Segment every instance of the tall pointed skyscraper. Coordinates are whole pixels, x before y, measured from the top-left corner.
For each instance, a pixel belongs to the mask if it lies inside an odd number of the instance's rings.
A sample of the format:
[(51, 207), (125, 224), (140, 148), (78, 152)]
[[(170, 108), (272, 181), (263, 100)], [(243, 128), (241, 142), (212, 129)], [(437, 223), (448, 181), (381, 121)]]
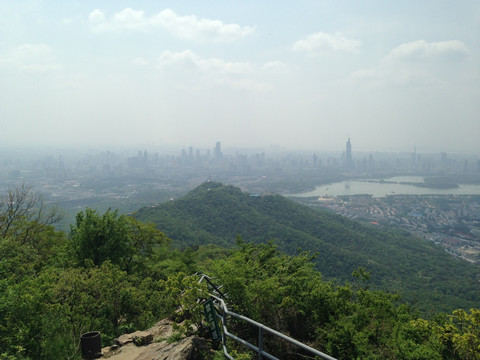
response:
[(352, 168), (353, 166), (352, 153), (351, 142), (349, 137), (348, 140), (346, 143), (346, 151), (345, 162), (345, 166), (348, 168)]

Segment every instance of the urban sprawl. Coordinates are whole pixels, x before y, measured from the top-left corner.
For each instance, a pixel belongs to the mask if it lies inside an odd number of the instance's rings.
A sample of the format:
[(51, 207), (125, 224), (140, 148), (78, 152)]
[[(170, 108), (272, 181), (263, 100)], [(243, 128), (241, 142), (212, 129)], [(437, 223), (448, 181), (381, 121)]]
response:
[(427, 195), (393, 194), (382, 197), (374, 197), (370, 194), (340, 195), (335, 196), (323, 194), (313, 197), (302, 197), (297, 195), (314, 190), (317, 186), (357, 179), (388, 179), (395, 176), (420, 176), (425, 178), (425, 187), (452, 188), (461, 184), (480, 186), (480, 159), (478, 155), (435, 153), (406, 152), (352, 151), (352, 145), (349, 138), (343, 151), (290, 151), (274, 145), (265, 150), (237, 149), (223, 149), (219, 141), (210, 149), (193, 148), (154, 148), (146, 150), (121, 149), (117, 150), (30, 150), (0, 149), (0, 191), (4, 191), (25, 183), (43, 195), (47, 203), (62, 208), (67, 215), (63, 225), (67, 230), (75, 214), (87, 207), (105, 210), (110, 207), (125, 212), (133, 212), (142, 207), (169, 200), (183, 195), (205, 181), (216, 181), (237, 186), (254, 195), (269, 193), (282, 194), (313, 206), (321, 206), (344, 216), (370, 223), (374, 226), (392, 226), (401, 228), (441, 245), (454, 256), (475, 263), (480, 261), (480, 194), (444, 195)]

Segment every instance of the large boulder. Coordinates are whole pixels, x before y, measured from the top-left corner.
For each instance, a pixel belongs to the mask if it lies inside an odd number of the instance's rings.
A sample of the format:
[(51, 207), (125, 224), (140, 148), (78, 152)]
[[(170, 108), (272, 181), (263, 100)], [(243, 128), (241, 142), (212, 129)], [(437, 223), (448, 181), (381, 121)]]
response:
[(174, 334), (171, 320), (162, 320), (150, 329), (143, 331), (138, 331), (131, 334), (125, 334), (116, 339), (113, 346), (102, 349), (103, 357), (113, 360), (198, 360), (203, 358), (209, 351), (209, 347), (206, 340), (197, 336), (192, 336), (183, 338), (179, 341), (171, 343), (167, 340)]
[(145, 352), (144, 352), (139, 356), (134, 359), (137, 360), (200, 360), (208, 349), (205, 339), (196, 336), (192, 336), (183, 339), (178, 342), (170, 344), (161, 344), (163, 343), (155, 344), (147, 347)]

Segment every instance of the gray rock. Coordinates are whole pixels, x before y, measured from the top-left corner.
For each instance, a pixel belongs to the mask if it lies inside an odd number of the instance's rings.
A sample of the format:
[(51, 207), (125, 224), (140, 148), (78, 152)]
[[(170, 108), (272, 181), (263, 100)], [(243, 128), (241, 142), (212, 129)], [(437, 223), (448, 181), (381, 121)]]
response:
[(162, 320), (153, 327), (145, 331), (138, 331), (131, 334), (125, 334), (114, 340), (114, 346), (103, 349), (103, 358), (113, 360), (198, 360), (202, 358), (201, 354), (206, 355), (210, 350), (206, 340), (197, 336), (191, 336), (174, 343), (169, 343), (165, 340), (173, 334), (172, 322), (167, 320)]
[(151, 332), (145, 331), (138, 331), (132, 334), (134, 344), (138, 346), (144, 346), (149, 344), (152, 343), (153, 339), (153, 335)]
[(208, 346), (205, 340), (195, 336), (191, 336), (180, 341), (180, 342), (169, 344), (167, 346), (159, 347), (152, 347), (134, 360), (198, 360), (201, 358), (201, 354), (208, 350)]

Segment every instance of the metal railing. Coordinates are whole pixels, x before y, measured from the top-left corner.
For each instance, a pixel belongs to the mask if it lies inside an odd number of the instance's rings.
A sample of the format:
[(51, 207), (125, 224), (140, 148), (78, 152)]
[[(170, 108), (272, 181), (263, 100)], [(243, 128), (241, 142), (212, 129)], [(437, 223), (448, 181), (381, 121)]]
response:
[[(222, 341), (223, 353), (228, 359), (235, 360), (229, 353), (227, 347), (227, 337), (246, 346), (258, 354), (258, 359), (262, 359), (265, 358), (275, 360), (281, 360), (270, 354), (264, 350), (264, 334), (267, 333), (271, 334), (312, 354), (326, 360), (338, 360), (326, 354), (296, 340), (253, 320), (247, 317), (235, 313), (229, 310), (224, 300), (225, 296), (220, 290), (221, 287), (217, 287), (211, 280), (213, 280), (205, 274), (201, 274), (199, 282), (206, 281), (209, 287), (214, 294), (210, 293), (209, 295), (213, 300), (218, 311), (217, 315), (221, 321), (222, 335)], [(245, 322), (258, 328), (258, 346), (254, 345), (243, 339), (229, 332), (227, 326), (227, 320), (228, 316)]]

